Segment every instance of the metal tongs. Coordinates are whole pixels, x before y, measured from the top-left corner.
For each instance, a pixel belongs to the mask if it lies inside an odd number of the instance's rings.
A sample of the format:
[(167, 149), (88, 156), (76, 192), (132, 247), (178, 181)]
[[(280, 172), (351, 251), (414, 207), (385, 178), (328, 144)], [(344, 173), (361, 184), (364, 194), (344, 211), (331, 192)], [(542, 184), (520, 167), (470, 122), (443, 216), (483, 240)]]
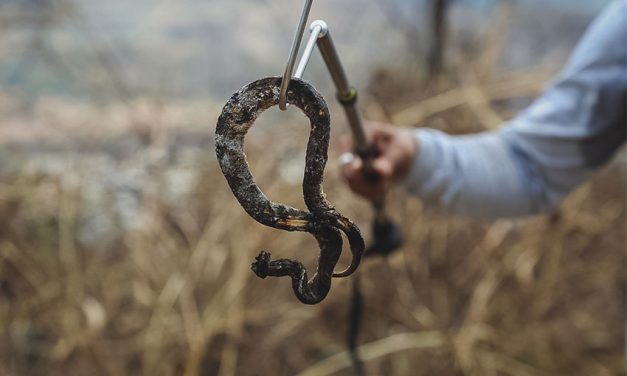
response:
[[(290, 51), (288, 61), (283, 76), (279, 101), (279, 107), (282, 111), (287, 109), (287, 90), (291, 78), (302, 78), (316, 44), (336, 86), (338, 100), (343, 107), (355, 142), (355, 152), (363, 161), (365, 178), (374, 181), (380, 178), (373, 169), (373, 161), (377, 153), (373, 146), (368, 144), (360, 114), (357, 108), (357, 91), (349, 83), (333, 42), (326, 22), (319, 20), (314, 21), (310, 27), (310, 37), (303, 52), (295, 74), (293, 72), (307, 20), (314, 0), (306, 0)], [(374, 244), (367, 249), (366, 256), (376, 254), (387, 255), (402, 245), (402, 236), (399, 226), (390, 220), (385, 210), (385, 201), (382, 197), (372, 201), (375, 217), (372, 228), (373, 232)]]

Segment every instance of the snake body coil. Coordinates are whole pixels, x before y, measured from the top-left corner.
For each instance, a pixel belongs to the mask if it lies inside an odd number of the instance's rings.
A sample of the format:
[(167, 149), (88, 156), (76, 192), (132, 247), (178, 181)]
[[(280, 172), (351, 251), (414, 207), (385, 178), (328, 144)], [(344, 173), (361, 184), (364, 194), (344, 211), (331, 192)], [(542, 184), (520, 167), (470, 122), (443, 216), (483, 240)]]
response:
[[(232, 96), (224, 107), (217, 123), (215, 140), (217, 157), (222, 170), (233, 193), (241, 205), (250, 216), (264, 225), (288, 231), (302, 231), (311, 233), (317, 240), (321, 250), (316, 274), (309, 281), (306, 269), (300, 262), (287, 259), (271, 260), (269, 253), (263, 250), (252, 265), (252, 269), (260, 278), (287, 276), (291, 277), (293, 290), (298, 299), (305, 304), (316, 304), (325, 298), (330, 288), (332, 277), (344, 277), (353, 273), (358, 266), (364, 249), (364, 241), (357, 226), (349, 219), (341, 215), (326, 199), (322, 188), (323, 174), (327, 159), (330, 127), (329, 111), (323, 98), (310, 84), (298, 79), (293, 79), (288, 86), (287, 102), (301, 109), (310, 120), (311, 130), (306, 152), (306, 163), (303, 181), (303, 191), (305, 203), (309, 212), (270, 201), (257, 186), (250, 171), (243, 148), (245, 135), (261, 112), (279, 103), (281, 77), (269, 77), (248, 84)], [(345, 233), (349, 242), (352, 258), (350, 266), (342, 272), (334, 274), (333, 270), (339, 259), (342, 248), (341, 231)]]

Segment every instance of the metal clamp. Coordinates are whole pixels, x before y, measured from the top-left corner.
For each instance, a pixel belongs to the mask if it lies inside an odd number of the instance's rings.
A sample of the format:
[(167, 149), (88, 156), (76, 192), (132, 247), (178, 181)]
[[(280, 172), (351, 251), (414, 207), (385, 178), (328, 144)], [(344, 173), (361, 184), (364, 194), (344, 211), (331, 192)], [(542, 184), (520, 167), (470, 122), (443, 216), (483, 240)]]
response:
[(301, 16), (290, 51), (287, 64), (282, 79), (279, 100), (279, 107), (282, 111), (287, 109), (287, 91), (292, 75), (299, 49), (313, 1), (314, 0), (305, 0), (305, 4)]
[(356, 149), (366, 164), (366, 170), (370, 169), (371, 160), (366, 155), (370, 149), (364, 132), (361, 118), (356, 108), (357, 93), (355, 89), (350, 85), (337, 53), (326, 22), (320, 20), (316, 20), (310, 26), (311, 34), (300, 61), (296, 72), (295, 77), (301, 78), (306, 68), (311, 56), (313, 49), (317, 46), (326, 65), (336, 87), (338, 100), (342, 105), (348, 118), (348, 122), (355, 139)]
[[(324, 21), (316, 20), (310, 26), (311, 34), (298, 66), (295, 77), (301, 78), (310, 59), (313, 49), (317, 46), (335, 85), (337, 92), (337, 98), (344, 110), (355, 142), (355, 151), (362, 159), (365, 178), (375, 181), (379, 178), (374, 169), (373, 162), (374, 154), (372, 146), (368, 144), (361, 117), (357, 109), (357, 92), (354, 87), (350, 85), (334, 44), (328, 26)], [(402, 241), (398, 227), (389, 219), (385, 210), (384, 196), (372, 201), (375, 214), (375, 247), (380, 252), (388, 253), (398, 247)]]
[(328, 31), (328, 26), (325, 21), (319, 20), (315, 20), (310, 26), (310, 37), (307, 43), (302, 55), (294, 77), (297, 78), (302, 78), (302, 77), (311, 57), (313, 51), (319, 38), (326, 36)]

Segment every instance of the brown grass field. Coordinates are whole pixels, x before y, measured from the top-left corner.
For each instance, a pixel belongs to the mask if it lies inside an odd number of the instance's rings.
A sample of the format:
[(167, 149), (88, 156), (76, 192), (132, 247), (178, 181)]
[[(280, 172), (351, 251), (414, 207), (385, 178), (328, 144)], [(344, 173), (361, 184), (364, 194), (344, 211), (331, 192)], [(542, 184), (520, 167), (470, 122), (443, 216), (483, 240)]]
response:
[[(220, 105), (169, 106), (140, 102), (123, 111), (114, 107), (96, 112), (45, 102), (34, 110), (33, 120), (62, 128), (78, 142), (95, 149), (94, 141), (132, 137), (148, 140), (140, 153), (146, 173), (141, 184), (141, 200), (130, 229), (119, 224), (113, 241), (90, 245), (77, 235), (82, 224), (94, 214), (84, 209), (87, 183), (100, 174), (91, 162), (68, 158), (60, 174), (41, 174), (26, 167), (0, 181), (0, 373), (9, 374), (282, 375), (351, 375), (344, 343), (350, 278), (336, 280), (328, 298), (316, 307), (298, 304), (286, 279), (256, 279), (248, 266), (260, 249), (270, 249), (277, 255), (302, 259), (312, 268), (318, 249), (308, 234), (287, 233), (261, 226), (247, 216), (231, 194), (216, 162), (210, 136)], [(625, 159), (623, 154), (569, 197), (557, 214), (533, 218), (485, 223), (450, 216), (422, 205), (417, 199), (405, 197), (400, 189), (391, 194), (390, 206), (406, 237), (405, 246), (388, 259), (365, 260), (358, 273), (364, 287), (366, 309), (360, 349), (369, 375), (624, 375), (625, 301)], [(531, 79), (507, 76), (509, 94), (500, 81), (456, 87), (434, 94), (408, 110), (394, 110), (404, 104), (376, 102), (374, 93), (363, 101), (369, 118), (383, 117), (385, 113), (459, 133), (481, 130), (489, 118), (512, 115), (488, 95), (516, 96), (516, 84)], [(261, 187), (276, 200), (303, 207), (298, 178), (302, 171), (300, 159), (307, 135), (306, 122), (252, 131), (247, 146), (252, 168)], [(181, 130), (206, 137), (200, 143), (200, 158), (193, 168), (199, 174), (183, 197), (173, 202), (163, 198), (166, 190), (167, 149)], [(369, 237), (370, 205), (352, 195), (339, 179), (336, 164), (329, 163), (324, 186), (331, 202), (356, 221)], [(115, 217), (111, 202), (97, 208), (98, 215)], [(56, 139), (35, 127), (30, 138)], [(464, 102), (464, 95), (483, 96), (487, 101)], [(296, 156), (297, 165), (285, 165), (285, 156)], [(103, 130), (106, 124), (118, 121), (119, 128)], [(331, 162), (338, 156), (335, 148), (331, 148)], [(116, 168), (125, 168), (121, 159)]]
[[(275, 257), (297, 258), (313, 269), (319, 249), (309, 234), (290, 233), (264, 227), (248, 217), (232, 195), (219, 168), (213, 148), (212, 134), (222, 103), (141, 99), (98, 107), (45, 98), (23, 107), (11, 92), (0, 92), (0, 166), (12, 164), (0, 176), (0, 375), (284, 375), (313, 376), (353, 374), (345, 345), (347, 311), (353, 277), (335, 280), (329, 296), (317, 306), (304, 306), (294, 298), (288, 278), (256, 279), (249, 266), (261, 249), (271, 250)], [(556, 213), (524, 219), (486, 222), (452, 216), (405, 195), (400, 187), (389, 195), (390, 213), (403, 227), (405, 245), (390, 257), (364, 260), (358, 272), (364, 293), (365, 309), (359, 349), (368, 375), (585, 376), (625, 375), (627, 192), (626, 156), (624, 150), (611, 163), (573, 193)], [(493, 73), (503, 44), (496, 33), (472, 62), (430, 85), (406, 72), (382, 69), (374, 74), (360, 101), (367, 118), (438, 128), (455, 134), (493, 129), (515, 115), (514, 99), (527, 102), (537, 94), (557, 67), (538, 66), (523, 72)], [(262, 117), (247, 139), (247, 152), (255, 178), (271, 199), (303, 208), (300, 186), (308, 128), (301, 115), (291, 110), (286, 115), (275, 111)], [(352, 194), (339, 178), (336, 145), (332, 145), (324, 185), (328, 198), (342, 213), (356, 221), (369, 240), (370, 205)], [(337, 105), (331, 104), (334, 142), (346, 126)], [(350, 260), (345, 249), (341, 265)]]

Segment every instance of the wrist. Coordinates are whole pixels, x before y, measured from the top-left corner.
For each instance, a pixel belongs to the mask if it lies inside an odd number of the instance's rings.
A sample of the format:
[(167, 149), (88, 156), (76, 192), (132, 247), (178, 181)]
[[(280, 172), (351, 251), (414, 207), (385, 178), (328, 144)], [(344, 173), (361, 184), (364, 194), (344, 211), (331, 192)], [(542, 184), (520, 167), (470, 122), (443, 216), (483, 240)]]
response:
[(433, 174), (442, 163), (441, 158), (442, 158), (440, 140), (444, 136), (442, 132), (436, 130), (425, 128), (413, 129), (413, 137), (416, 147), (409, 173), (404, 179), (403, 184), (407, 191), (412, 194), (420, 196), (425, 186), (432, 184), (433, 178)]
[(416, 131), (412, 129), (399, 129), (399, 146), (402, 150), (401, 155), (397, 177), (398, 182), (406, 179), (410, 173), (418, 152), (419, 146), (419, 140), (416, 136)]

